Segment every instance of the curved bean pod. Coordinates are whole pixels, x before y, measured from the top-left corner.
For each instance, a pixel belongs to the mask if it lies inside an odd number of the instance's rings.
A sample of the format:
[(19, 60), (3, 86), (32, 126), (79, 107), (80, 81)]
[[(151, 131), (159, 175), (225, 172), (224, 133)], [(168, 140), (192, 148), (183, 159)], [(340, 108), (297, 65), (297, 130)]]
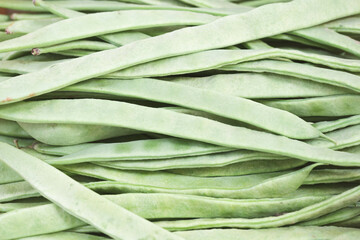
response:
[(170, 169), (187, 168), (196, 168), (217, 167), (221, 167), (232, 164), (239, 163), (256, 160), (270, 160), (271, 164), (277, 161), (283, 161), (284, 157), (274, 155), (265, 153), (248, 151), (246, 150), (238, 150), (225, 153), (212, 154), (200, 156), (188, 157), (177, 158), (171, 159), (151, 160), (143, 161), (130, 161), (98, 162), (94, 163), (101, 166), (126, 170), (135, 170), (154, 171)]
[[(79, 218), (90, 223), (106, 234), (115, 238), (132, 238), (137, 239), (147, 237), (170, 239), (182, 239), (160, 228), (122, 208), (91, 191), (54, 168), (48, 165), (40, 160), (22, 152), (4, 143), (0, 143), (0, 159), (18, 173), (26, 180), (30, 183), (43, 195), (50, 199), (67, 211)], [(142, 232), (136, 231), (140, 223), (142, 227)], [(36, 168), (38, 172), (28, 171), (29, 168)], [(107, 218), (111, 215), (111, 219)], [(52, 186), (59, 186), (55, 188)]]
[(335, 224), (333, 224), (337, 226), (344, 227), (359, 228), (360, 224), (360, 216), (356, 216), (358, 217), (355, 217), (351, 219), (344, 221), (339, 222)]
[(284, 196), (284, 197), (289, 198), (294, 198), (304, 196), (330, 196), (340, 194), (348, 190), (357, 186), (359, 185), (355, 183), (343, 183), (339, 184), (337, 183), (335, 184), (326, 184), (308, 185), (304, 185), (302, 186), (294, 192), (290, 194)]
[[(295, 114), (295, 115), (304, 117), (309, 116), (344, 116), (355, 115), (360, 114), (360, 105), (359, 107), (360, 95), (336, 95), (334, 96), (329, 96), (310, 98), (305, 99), (281, 100), (265, 100), (260, 102), (271, 107), (278, 108)], [(331, 107), (328, 106), (329, 102), (331, 102)]]
[(235, 176), (238, 176), (251, 174), (273, 172), (282, 171), (296, 168), (302, 166), (306, 164), (306, 162), (299, 160), (256, 160), (254, 161), (250, 161), (237, 163), (218, 168), (216, 167), (195, 168), (191, 168), (168, 170), (168, 172), (185, 175), (205, 177)]
[(260, 61), (240, 63), (240, 64), (226, 66), (220, 68), (221, 70), (232, 71), (237, 71), (241, 72), (245, 71), (258, 72), (267, 72), (274, 73), (282, 75), (291, 76), (336, 86), (341, 87), (355, 91), (360, 92), (360, 76), (341, 71), (332, 70), (299, 63), (289, 62), (270, 60), (260, 60)]
[(171, 138), (164, 138), (162, 139), (155, 139), (143, 140), (121, 143), (110, 143), (97, 145), (84, 149), (84, 150), (49, 161), (49, 163), (62, 165), (67, 164), (71, 164), (85, 162), (107, 161), (126, 160), (162, 159), (193, 156), (211, 154), (211, 153), (228, 152), (234, 149), (187, 140)]
[(239, 228), (267, 228), (284, 226), (295, 223), (316, 218), (327, 214), (357, 202), (360, 197), (360, 185), (343, 193), (332, 197), (323, 201), (304, 208), (298, 211), (287, 213), (282, 216), (253, 219), (240, 219), (242, 218), (234, 219), (200, 219), (190, 220), (168, 221), (157, 222), (158, 225), (169, 230), (174, 231), (187, 230), (226, 227)]
[(14, 200), (22, 199), (40, 196), (40, 195), (37, 190), (36, 190), (30, 185), (26, 182), (20, 180), (19, 182), (15, 182), (3, 184), (0, 185), (0, 202), (8, 202)]
[(360, 180), (360, 169), (318, 169), (320, 170), (315, 170), (311, 172), (304, 182), (304, 184), (312, 184), (329, 183), (348, 182)]
[(103, 43), (105, 42), (96, 41), (82, 40), (78, 40), (80, 41), (76, 41), (62, 44), (49, 47), (41, 48), (36, 48), (32, 50), (32, 54), (34, 55), (38, 55), (42, 54), (47, 53), (57, 52), (66, 50), (79, 49), (94, 50), (99, 51), (111, 49), (115, 48), (115, 46), (111, 44)]
[(329, 23), (325, 24), (325, 26), (338, 32), (343, 33), (348, 33), (359, 34), (360, 32), (360, 18), (358, 17), (350, 17), (342, 19), (333, 21)]
[(67, 61), (68, 60), (48, 61), (50, 62), (44, 61), (46, 62), (40, 61), (19, 60), (11, 60), (9, 61), (1, 61), (0, 70), (1, 72), (8, 73), (23, 74), (42, 69), (49, 67), (61, 62)]
[[(207, 50), (231, 46), (245, 42), (303, 28), (309, 27), (343, 17), (360, 13), (360, 2), (353, 0), (344, 1), (335, 0), (330, 3), (325, 0), (319, 0), (305, 1), (297, 0), (288, 3), (269, 5), (241, 14), (233, 15), (224, 17), (205, 25), (177, 30), (169, 33), (135, 42), (116, 49), (103, 51), (53, 66), (40, 71), (19, 76), (0, 83), (0, 101), (3, 105), (53, 91), (75, 83), (130, 67), (135, 65), (168, 57), (182, 55)], [(289, 12), (293, 13), (292, 18), (286, 18), (287, 25), (277, 24), (270, 28), (262, 26), (274, 21), (281, 23), (279, 16), (288, 16)], [(328, 8), (336, 11), (329, 11), (325, 14), (318, 14), (318, 9), (326, 3)], [(248, 28), (249, 22), (252, 22), (253, 28)], [(87, 71), (78, 71), (85, 66)], [(298, 17), (307, 21), (297, 21)], [(124, 58), (130, 54), (133, 58)], [(106, 21), (104, 25), (110, 25)]]
[(290, 33), (296, 35), (297, 35), (315, 42), (333, 47), (350, 53), (356, 56), (360, 57), (360, 42), (348, 36), (340, 34), (333, 30), (329, 29), (325, 27), (319, 26), (300, 30), (298, 30)]
[(242, 7), (238, 5), (233, 3), (226, 0), (179, 0), (181, 1), (188, 4), (198, 7), (213, 8), (240, 8)]
[[(353, 72), (359, 72), (360, 64), (359, 60), (341, 58), (292, 50), (280, 49), (273, 48), (271, 49), (249, 50), (213, 50), (190, 54), (182, 56), (173, 57), (142, 64), (103, 76), (109, 78), (133, 78), (157, 76), (163, 76), (189, 73), (215, 69), (222, 66), (251, 61), (272, 58), (286, 58), (303, 61), (326, 66), (331, 68), (345, 70)], [(21, 69), (21, 66), (18, 66), (20, 72), (32, 72), (42, 69), (34, 64), (34, 69)], [(127, 40), (128, 39), (127, 35), (132, 34), (138, 35), (134, 32), (116, 33)], [(139, 40), (137, 36), (135, 40)], [(112, 36), (113, 34), (105, 36)], [(140, 36), (143, 40), (145, 38)]]
[[(318, 130), (314, 131), (310, 124), (299, 118), (296, 118), (284, 111), (275, 111), (271, 108), (267, 108), (253, 101), (238, 97), (229, 96), (204, 89), (195, 88), (180, 84), (175, 84), (170, 82), (153, 79), (140, 79), (116, 81), (106, 80), (99, 80), (82, 83), (79, 88), (84, 85), (87, 89), (91, 88), (93, 92), (97, 92), (101, 88), (100, 92), (119, 96), (142, 99), (170, 104), (203, 111), (223, 117), (236, 120), (288, 137), (298, 139), (309, 139), (319, 137), (320, 135)], [(275, 125), (273, 121), (263, 121), (263, 119), (267, 119), (271, 117), (277, 120)], [(69, 90), (76, 91), (76, 87)]]
[(42, 13), (38, 14), (32, 13), (33, 14), (25, 13), (13, 13), (10, 15), (10, 19), (13, 20), (26, 20), (43, 19), (56, 18), (56, 16), (52, 14), (48, 14)]
[[(232, 177), (204, 178), (158, 172), (138, 172), (132, 171), (128, 172), (121, 170), (101, 167), (89, 164), (79, 164), (75, 165), (58, 166), (61, 169), (73, 173), (103, 179), (112, 180), (124, 185), (135, 186), (144, 187), (149, 189), (153, 189), (158, 192), (173, 193), (181, 193), (193, 195), (198, 195), (225, 198), (253, 198), (276, 197), (281, 197), (294, 191), (300, 186), (314, 167), (319, 166), (315, 164), (296, 171), (287, 174), (277, 173), (270, 173), (244, 176)], [(285, 181), (287, 184), (286, 188), (278, 188)]]
[(37, 206), (44, 205), (50, 203), (47, 201), (39, 201), (37, 202), (20, 202), (0, 203), (0, 212), (4, 213), (20, 209), (28, 208)]
[[(116, 204), (147, 219), (167, 219), (205, 217), (229, 216), (229, 209), (231, 209), (231, 216), (245, 216), (249, 217), (262, 216), (266, 216), (285, 211), (294, 211), (326, 199), (322, 197), (305, 197), (297, 199), (276, 199), (242, 200), (218, 199), (204, 197), (170, 194), (123, 194), (119, 195), (110, 195), (105, 197)], [(68, 214), (58, 207), (53, 204), (47, 204), (41, 206), (23, 209), (0, 216), (0, 224), (6, 229), (2, 234), (2, 239), (9, 239), (49, 233), (75, 228), (81, 226), (86, 226), (85, 223)], [(20, 228), (13, 227), (16, 225), (21, 226), (31, 219), (31, 226), (27, 224)], [(44, 222), (43, 219), (53, 219), (52, 224)], [(213, 212), (206, 210), (213, 207)], [(164, 206), (168, 207), (164, 211)]]
[(325, 121), (314, 123), (313, 126), (320, 130), (320, 131), (324, 133), (347, 127), (350, 126), (360, 124), (360, 115), (355, 115), (357, 116), (351, 116), (346, 118), (342, 118), (337, 120), (331, 121)]
[(29, 134), (35, 139), (41, 142), (53, 145), (70, 145), (83, 143), (95, 141), (114, 137), (127, 136), (136, 134), (140, 134), (140, 132), (131, 129), (115, 127), (98, 125), (74, 124), (40, 123), (41, 124), (31, 123), (18, 122), (21, 127)]
[(10, 33), (27, 34), (49, 25), (60, 21), (62, 19), (56, 18), (51, 18), (47, 19), (43, 19), (25, 20), (21, 20), (13, 22), (13, 23), (6, 28), (6, 30), (9, 34)]
[(282, 240), (287, 240), (292, 238), (295, 236), (299, 239), (303, 240), (324, 239), (331, 239), (335, 236), (340, 239), (357, 240), (360, 233), (359, 229), (350, 228), (334, 227), (302, 227), (297, 226), (293, 227), (288, 227), (265, 229), (253, 229), (249, 230), (237, 229), (223, 229), (201, 230), (188, 231), (180, 232), (175, 233), (183, 237), (188, 240), (222, 240), (226, 238), (235, 240), (252, 239)]
[(360, 208), (358, 207), (347, 207), (328, 214), (312, 220), (303, 222), (298, 225), (307, 226), (317, 226), (332, 225), (335, 223), (345, 221), (360, 215)]
[[(230, 68), (232, 70), (232, 65), (244, 62), (273, 58), (283, 58), (303, 61), (326, 66), (333, 68), (355, 72), (359, 72), (360, 64), (360, 60), (352, 60), (317, 54), (307, 53), (295, 50), (288, 50), (272, 48), (273, 49), (247, 50), (213, 50), (200, 52), (187, 55), (168, 58), (155, 61), (139, 65), (116, 72), (103, 76), (109, 78), (122, 78), (127, 79), (131, 78), (150, 77), (176, 75), (197, 72), (219, 68), (225, 65), (224, 69)], [(294, 77), (301, 77), (299, 74)], [(278, 63), (278, 61), (273, 61), (273, 63)], [(287, 67), (292, 65), (288, 64)]]
[(37, 143), (35, 144), (34, 144), (33, 148), (40, 153), (58, 156), (62, 156), (77, 152), (89, 147), (102, 144), (103, 143), (86, 143), (74, 145), (66, 146), (54, 146), (41, 143)]
[[(176, 137), (195, 140), (232, 148), (238, 148), (266, 152), (300, 159), (302, 160), (320, 162), (343, 166), (360, 166), (360, 160), (358, 155), (333, 151), (328, 149), (312, 146), (302, 142), (271, 134), (252, 130), (240, 127), (235, 127), (210, 120), (174, 112), (168, 110), (152, 108), (127, 103), (104, 100), (86, 99), (82, 100), (59, 100), (28, 102), (23, 102), (10, 105), (5, 105), (0, 108), (0, 118), (23, 122), (42, 123), (67, 123), (103, 125), (121, 127), (168, 135)], [(102, 110), (94, 113), (94, 109)], [(122, 113), (121, 115), (112, 113)], [(25, 113), (30, 111), (32, 114)], [(138, 118), (141, 113), (141, 119)]]
[(360, 125), (354, 125), (356, 126), (352, 126), (342, 129), (336, 130), (327, 134), (328, 137), (336, 142), (336, 144), (333, 143), (328, 141), (315, 139), (307, 141), (307, 143), (312, 145), (314, 146), (325, 147), (337, 150), (346, 148), (358, 145), (360, 144)]
[[(0, 42), (0, 52), (7, 52), (17, 50), (22, 50), (42, 47), (46, 47), (62, 43), (95, 36), (130, 30), (152, 27), (186, 25), (196, 25), (208, 23), (215, 20), (217, 18), (211, 15), (196, 13), (175, 11), (137, 10), (131, 10), (133, 11), (115, 12), (109, 12), (89, 14), (70, 19), (66, 19), (43, 27), (26, 35), (4, 42)], [(86, 27), (89, 23), (93, 24), (91, 28)], [(61, 34), (52, 34), (55, 32), (61, 32)]]
[(31, 136), (26, 132), (15, 122), (2, 119), (0, 119), (0, 134), (12, 137), (29, 138), (31, 138)]
[[(88, 12), (103, 12), (122, 10), (168, 10), (183, 11), (203, 13), (222, 16), (236, 13), (236, 11), (229, 9), (219, 9), (199, 8), (179, 7), (168, 5), (144, 5), (132, 4), (120, 3), (116, 1), (91, 1), (88, 0), (84, 1), (51, 1), (55, 6), (55, 4), (63, 8), (68, 8), (72, 10)], [(6, 0), (0, 0), (0, 7), (5, 8), (24, 11), (37, 12), (46, 12), (47, 10), (37, 7), (36, 7), (30, 2), (23, 0), (18, 0), (15, 2), (9, 2)], [(246, 11), (250, 10), (250, 8), (242, 8)]]
[[(190, 86), (220, 92), (218, 93), (243, 97), (251, 99), (282, 98), (293, 98), (308, 97), (323, 96), (343, 94), (349, 90), (311, 81), (307, 81), (297, 78), (273, 74), (261, 73), (241, 73), (239, 74), (222, 74), (205, 77), (177, 77), (169, 79), (173, 82)], [(87, 81), (83, 83), (77, 84), (64, 89), (75, 89), (79, 86), (86, 86)], [(79, 88), (78, 90), (91, 91), (86, 88), (83, 89)]]
[(79, 233), (67, 232), (60, 232), (58, 233), (57, 233), (42, 235), (30, 237), (23, 238), (19, 238), (19, 240), (110, 240), (110, 238), (99, 236), (88, 234)]

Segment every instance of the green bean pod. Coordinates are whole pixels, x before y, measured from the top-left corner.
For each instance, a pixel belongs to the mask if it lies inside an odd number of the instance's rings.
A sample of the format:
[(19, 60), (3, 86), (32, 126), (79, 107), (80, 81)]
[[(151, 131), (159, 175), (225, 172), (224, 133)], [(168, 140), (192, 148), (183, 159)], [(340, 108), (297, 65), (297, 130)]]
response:
[[(0, 83), (0, 102), (4, 104), (19, 101), (56, 90), (75, 83), (130, 67), (135, 65), (168, 57), (182, 55), (207, 50), (231, 46), (245, 42), (303, 28), (309, 27), (343, 17), (360, 13), (360, 3), (356, 0), (340, 1), (331, 1), (331, 6), (327, 0), (318, 0), (306, 1), (296, 0), (288, 3), (268, 5), (245, 13), (224, 17), (204, 25), (177, 30), (169, 33), (135, 42), (116, 49), (104, 51), (55, 65), (50, 68), (16, 77)], [(278, 20), (279, 16), (288, 16), (289, 12), (293, 13), (293, 18), (286, 18), (287, 25), (275, 25), (271, 28), (264, 28), (263, 25), (272, 21), (283, 22)], [(326, 14), (318, 14), (317, 9), (327, 3), (328, 9), (334, 9)], [(11, 46), (7, 45), (3, 50), (11, 50)], [(252, 22), (253, 28), (248, 28), (249, 22)], [(298, 18), (306, 19), (306, 21), (297, 21)], [(110, 26), (106, 21), (104, 26)], [(129, 55), (133, 58), (124, 58)], [(80, 71), (81, 67), (85, 71)], [(3, 47), (5, 42), (2, 42)]]
[[(109, 126), (122, 127), (200, 141), (231, 148), (238, 148), (266, 152), (296, 158), (307, 161), (312, 161), (344, 166), (359, 166), (359, 155), (333, 151), (332, 150), (313, 146), (302, 142), (271, 134), (248, 129), (240, 127), (235, 127), (210, 120), (174, 112), (168, 110), (152, 108), (121, 102), (103, 100), (87, 99), (82, 100), (60, 100), (25, 102), (0, 107), (0, 118), (22, 122), (39, 123), (67, 123), (103, 125)], [(102, 110), (94, 112), (94, 109)], [(26, 113), (31, 111), (31, 115)], [(113, 113), (122, 113), (121, 115)]]
[(240, 228), (267, 228), (284, 226), (295, 223), (316, 218), (335, 211), (357, 202), (360, 196), (360, 185), (343, 193), (332, 197), (323, 201), (304, 208), (298, 211), (284, 214), (280, 216), (263, 218), (253, 219), (244, 219), (240, 218), (230, 219), (200, 219), (190, 220), (168, 221), (157, 222), (158, 225), (172, 231), (190, 230), (225, 227)]

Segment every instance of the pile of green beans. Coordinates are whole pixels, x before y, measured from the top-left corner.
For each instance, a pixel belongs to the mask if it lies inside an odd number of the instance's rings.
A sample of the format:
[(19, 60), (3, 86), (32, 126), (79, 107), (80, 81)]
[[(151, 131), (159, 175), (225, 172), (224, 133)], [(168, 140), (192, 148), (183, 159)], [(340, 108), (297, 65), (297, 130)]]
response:
[(356, 240), (360, 238), (360, 83), (360, 0), (84, 0), (0, 0), (0, 7), (9, 11), (10, 15), (0, 15), (0, 240), (22, 239), (27, 240), (200, 240), (297, 239), (301, 240), (332, 239)]

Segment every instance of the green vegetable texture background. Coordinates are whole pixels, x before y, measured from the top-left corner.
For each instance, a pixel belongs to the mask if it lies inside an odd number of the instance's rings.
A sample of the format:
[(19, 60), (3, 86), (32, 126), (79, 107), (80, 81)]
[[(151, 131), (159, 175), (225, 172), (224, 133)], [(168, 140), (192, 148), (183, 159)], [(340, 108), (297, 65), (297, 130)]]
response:
[(0, 240), (250, 240), (332, 240), (360, 240), (360, 0), (77, 0), (0, 0), (0, 7), (8, 14), (0, 14)]

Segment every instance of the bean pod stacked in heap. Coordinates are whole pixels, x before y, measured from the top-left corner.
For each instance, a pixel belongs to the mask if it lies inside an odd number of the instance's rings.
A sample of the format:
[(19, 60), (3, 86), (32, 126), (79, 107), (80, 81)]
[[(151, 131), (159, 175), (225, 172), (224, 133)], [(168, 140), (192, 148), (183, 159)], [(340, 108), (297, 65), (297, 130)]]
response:
[(0, 7), (14, 13), (0, 16), (0, 239), (56, 240), (155, 239), (217, 240), (270, 239), (359, 239), (360, 231), (360, 0), (348, 0), (117, 0), (46, 0), (0, 0)]

